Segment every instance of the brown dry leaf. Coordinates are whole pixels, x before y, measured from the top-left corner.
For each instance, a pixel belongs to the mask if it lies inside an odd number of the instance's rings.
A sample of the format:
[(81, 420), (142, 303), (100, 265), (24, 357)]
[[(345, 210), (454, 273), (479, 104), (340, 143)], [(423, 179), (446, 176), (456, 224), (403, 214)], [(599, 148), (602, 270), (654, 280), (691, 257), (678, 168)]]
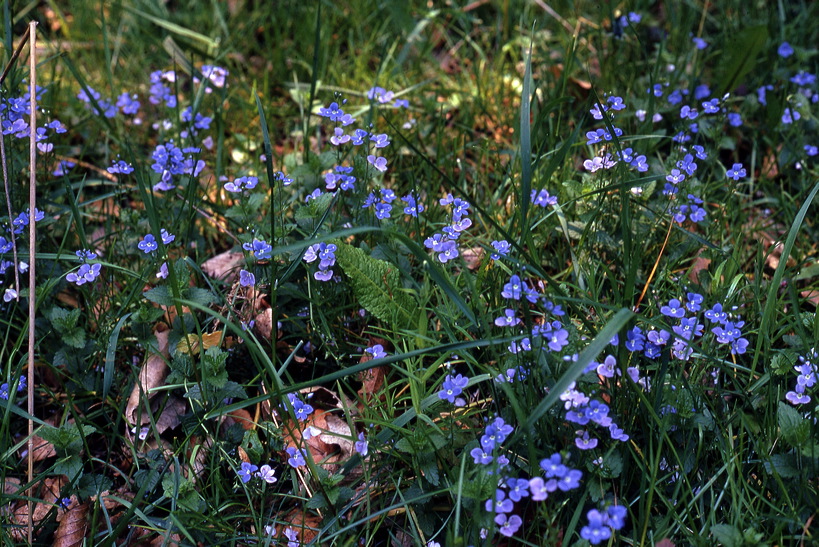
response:
[(696, 258), (688, 273), (689, 280), (693, 283), (698, 283), (698, 279), (699, 275), (702, 271), (706, 271), (710, 265), (711, 260), (703, 257), (701, 253), (699, 253)]
[(288, 527), (296, 531), (298, 539), (303, 545), (309, 544), (317, 535), (321, 525), (321, 520), (318, 516), (306, 513), (300, 509), (295, 509), (279, 520), (286, 524), (276, 525), (275, 536), (285, 540), (284, 530)]
[(226, 281), (231, 283), (238, 280), (238, 269), (240, 265), (244, 260), (244, 253), (233, 251), (226, 251), (211, 258), (202, 263), (201, 267), (203, 272), (212, 278)]
[(255, 329), (260, 338), (264, 340), (272, 341), (273, 325), (273, 311), (271, 307), (259, 313), (255, 318)]
[(58, 527), (55, 533), (52, 545), (56, 547), (71, 547), (78, 546), (83, 544), (88, 527), (87, 518), (89, 507), (88, 502), (80, 504), (72, 504), (69, 508), (62, 516)]
[(133, 388), (126, 406), (125, 417), (131, 426), (139, 426), (150, 421), (144, 414), (143, 400), (152, 398), (151, 390), (162, 385), (168, 373), (167, 359), (169, 355), (168, 348), (168, 341), (169, 331), (165, 328), (158, 328), (155, 334), (157, 339), (157, 345), (159, 353), (147, 353), (145, 361), (139, 373), (137, 384)]
[(236, 423), (240, 424), (245, 430), (249, 430), (254, 429), (256, 425), (248, 411), (243, 409), (237, 409), (230, 412), (223, 417), (223, 426), (227, 428)]
[(800, 292), (800, 296), (815, 307), (819, 307), (819, 291), (815, 290), (808, 290)]
[(289, 446), (299, 448), (303, 447), (308, 450), (313, 461), (329, 472), (334, 473), (340, 468), (339, 463), (347, 460), (354, 452), (354, 444), (350, 428), (346, 422), (337, 416), (321, 409), (316, 409), (306, 421), (301, 423), (298, 427), (318, 429), (319, 433), (305, 438), (303, 429), (297, 429), (284, 437)]
[[(53, 445), (44, 439), (37, 435), (32, 435), (33, 447), (32, 457), (34, 462), (38, 462), (52, 457), (58, 455)], [(26, 444), (21, 447), (21, 452), (24, 458), (24, 462), (26, 460), (28, 445)]]
[(212, 347), (219, 347), (223, 339), (223, 331), (219, 330), (212, 333), (203, 334), (201, 338), (202, 344), (200, 348), (200, 337), (196, 334), (188, 334), (179, 341), (176, 348), (178, 352), (186, 354), (197, 353), (201, 355), (202, 351), (206, 351)]
[[(374, 398), (376, 394), (380, 392), (383, 386), (387, 369), (386, 365), (362, 371), (359, 375), (359, 379), (362, 383), (362, 387), (359, 389), (358, 394), (362, 402), (361, 404), (368, 403)], [(368, 357), (370, 355), (365, 353)]]
[(476, 270), (480, 265), (485, 253), (484, 249), (481, 247), (473, 247), (468, 249), (463, 250), (461, 254), (465, 262), (468, 269), (472, 271)]
[(665, 538), (655, 543), (655, 547), (675, 547), (675, 545), (670, 539), (666, 538)]
[[(39, 484), (36, 497), (43, 501), (35, 501), (33, 505), (33, 513), (32, 520), (35, 527), (47, 517), (49, 513), (56, 510), (54, 505), (60, 498), (60, 489), (68, 482), (66, 477), (61, 475), (54, 477), (47, 477)], [(19, 500), (11, 516), (11, 521), (15, 526), (11, 532), (12, 537), (17, 541), (23, 541), (26, 537), (26, 528), (28, 524), (29, 510), (27, 500)]]
[(167, 430), (176, 428), (181, 422), (181, 416), (187, 412), (187, 402), (176, 396), (170, 396), (156, 422), (157, 429), (158, 433), (162, 433)]
[(14, 477), (6, 477), (0, 480), (2, 483), (2, 490), (5, 495), (10, 495), (17, 494), (20, 489), (21, 483), (19, 479)]

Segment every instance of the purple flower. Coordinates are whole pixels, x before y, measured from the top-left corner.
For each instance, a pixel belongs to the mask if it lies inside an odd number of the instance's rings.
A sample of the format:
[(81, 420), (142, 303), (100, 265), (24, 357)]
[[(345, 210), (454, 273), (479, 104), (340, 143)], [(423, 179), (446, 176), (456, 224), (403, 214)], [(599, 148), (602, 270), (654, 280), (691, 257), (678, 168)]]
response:
[(255, 278), (254, 274), (243, 269), (241, 269), (239, 276), (240, 286), (244, 287), (253, 286), (255, 285)]
[(506, 485), (509, 490), (508, 496), (512, 500), (516, 502), (520, 501), (523, 497), (529, 497), (529, 481), (525, 479), (508, 479)]
[(491, 254), (490, 257), (493, 260), (499, 260), (501, 256), (508, 256), (508, 254), (511, 249), (511, 245), (507, 241), (503, 240), (494, 240), (491, 244), (496, 252)]
[(386, 172), (387, 168), (387, 162), (386, 158), (380, 156), (376, 157), (375, 155), (368, 155), (367, 160), (375, 169), (381, 172)]
[(358, 441), (355, 442), (355, 449), (357, 453), (363, 457), (366, 457), (368, 454), (368, 443), (365, 439), (364, 433), (362, 432), (358, 434)]
[(438, 397), (443, 400), (446, 400), (451, 403), (456, 403), (456, 397), (460, 395), (468, 384), (468, 378), (459, 374), (454, 377), (450, 375), (446, 377), (442, 385), (441, 389), (438, 393)]
[(558, 201), (557, 196), (553, 196), (549, 194), (549, 192), (544, 189), (537, 192), (533, 190), (531, 194), (531, 202), (534, 204), (545, 208), (545, 207), (557, 205)]
[(581, 529), (580, 534), (582, 538), (587, 540), (591, 544), (595, 545), (607, 540), (611, 537), (611, 529), (606, 523), (606, 517), (596, 509), (592, 509), (587, 514), (588, 524)]
[(148, 234), (138, 243), (137, 247), (146, 254), (148, 254), (158, 249), (158, 245), (155, 238), (152, 234)]
[(496, 492), (494, 500), (490, 498), (485, 503), (485, 508), (487, 512), (502, 513), (510, 513), (513, 509), (513, 503), (511, 499), (506, 499), (506, 495), (504, 491), (500, 489), (496, 489)]
[(246, 243), (243, 244), (243, 249), (252, 253), (257, 260), (263, 260), (271, 258), (272, 246), (263, 240), (261, 240), (254, 238), (252, 242)]
[(779, 46), (777, 50), (778, 55), (783, 58), (787, 58), (793, 55), (794, 51), (791, 45), (787, 42), (782, 42)]
[(459, 254), (455, 241), (447, 240), (442, 243), (438, 258), (441, 263), (444, 263), (457, 257)]
[(257, 474), (259, 478), (268, 484), (272, 484), (278, 481), (276, 477), (275, 478), (275, 473), (271, 466), (267, 464), (262, 465)]
[(540, 477), (534, 477), (529, 480), (529, 487), (531, 495), (531, 499), (534, 501), (542, 501), (547, 499), (549, 491), (547, 488), (547, 483)]
[(575, 440), (576, 446), (581, 450), (589, 450), (595, 448), (598, 443), (598, 439), (590, 437), (587, 431), (577, 431), (578, 436)]
[(494, 321), (495, 326), (504, 327), (515, 326), (521, 323), (521, 320), (515, 316), (515, 311), (512, 309), (504, 309), (504, 315), (497, 317)]
[(519, 529), (522, 524), (522, 519), (517, 515), (511, 515), (507, 518), (506, 514), (497, 514), (494, 520), (500, 527), (499, 531), (503, 536), (510, 537)]
[(679, 300), (675, 298), (670, 300), (667, 305), (661, 306), (660, 312), (664, 315), (671, 317), (677, 318), (681, 318), (685, 316), (685, 310), (682, 306)]
[(387, 354), (384, 350), (383, 346), (380, 344), (376, 344), (372, 346), (365, 349), (365, 353), (371, 355), (372, 359), (378, 359), (383, 358), (387, 356)]
[(470, 452), (470, 454), (473, 458), (475, 464), (488, 465), (492, 463), (493, 459), (491, 455), (485, 452), (479, 447), (474, 447)]
[(733, 127), (738, 127), (742, 126), (743, 122), (740, 114), (733, 112), (727, 114), (727, 119), (729, 124)]
[(301, 467), (306, 465), (305, 454), (304, 449), (298, 449), (294, 447), (289, 447), (285, 450), (289, 456), (288, 463), (291, 467), (296, 468)]
[(568, 491), (572, 489), (578, 488), (580, 486), (580, 482), (579, 482), (582, 477), (582, 472), (578, 470), (574, 469), (570, 469), (557, 483), (558, 488), (563, 491)]
[(107, 168), (107, 172), (114, 174), (129, 174), (133, 172), (134, 168), (123, 160), (118, 160), (113, 163), (113, 165)]
[(258, 466), (250, 464), (249, 462), (242, 462), (239, 470), (237, 470), (237, 474), (240, 478), (243, 484), (249, 482), (253, 475), (258, 469)]

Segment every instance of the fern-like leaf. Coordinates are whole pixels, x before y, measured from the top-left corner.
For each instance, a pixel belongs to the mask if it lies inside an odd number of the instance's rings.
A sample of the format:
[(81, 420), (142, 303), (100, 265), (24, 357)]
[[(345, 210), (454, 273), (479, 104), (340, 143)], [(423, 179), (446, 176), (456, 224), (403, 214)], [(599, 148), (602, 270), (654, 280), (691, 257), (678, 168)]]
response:
[(361, 306), (380, 320), (397, 329), (413, 329), (416, 325), (416, 313), (417, 305), (412, 298), (401, 286), (398, 268), (389, 262), (372, 258), (363, 250), (341, 242), (336, 242), (338, 248), (335, 254), (337, 263), (348, 277), (354, 292)]

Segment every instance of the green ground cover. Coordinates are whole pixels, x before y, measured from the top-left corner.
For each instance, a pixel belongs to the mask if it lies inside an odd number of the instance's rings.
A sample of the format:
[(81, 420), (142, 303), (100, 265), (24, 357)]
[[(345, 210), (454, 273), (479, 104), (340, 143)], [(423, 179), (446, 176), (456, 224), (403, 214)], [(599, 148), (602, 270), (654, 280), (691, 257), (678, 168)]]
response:
[[(817, 6), (798, 2), (584, 2), (223, 1), (11, 2), (3, 2), (3, 60), (9, 67), (0, 99), (4, 180), (0, 222), (0, 480), (2, 544), (26, 544), (29, 525), (36, 544), (77, 545), (809, 545), (814, 541), (819, 465), (817, 434), (817, 191)], [(29, 211), (29, 46), (15, 63), (9, 60), (32, 20), (37, 22), (36, 211)], [(35, 328), (33, 368), (27, 351), (30, 320)], [(27, 274), (35, 266), (34, 316)], [(28, 222), (36, 218), (34, 261)]]

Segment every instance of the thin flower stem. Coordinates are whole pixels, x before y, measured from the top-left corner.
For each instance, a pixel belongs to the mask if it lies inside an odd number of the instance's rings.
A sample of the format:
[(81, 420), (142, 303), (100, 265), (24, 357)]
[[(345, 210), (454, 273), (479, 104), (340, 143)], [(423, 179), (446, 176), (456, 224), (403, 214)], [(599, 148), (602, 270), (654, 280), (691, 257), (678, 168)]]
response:
[[(28, 464), (27, 473), (28, 483), (32, 485), (33, 477), (33, 458), (34, 450), (32, 417), (34, 412), (34, 369), (35, 333), (36, 289), (35, 285), (36, 213), (36, 106), (36, 50), (35, 46), (37, 21), (29, 22), (30, 60), (29, 94), (30, 98), (30, 155), (29, 159), (30, 177), (29, 200), (29, 245), (30, 249), (29, 280), (29, 309), (28, 324), (29, 328), (28, 351), (28, 392), (27, 409), (29, 414), (28, 423)], [(29, 544), (32, 544), (33, 534), (33, 523), (32, 496), (28, 496), (28, 514), (27, 535)]]

